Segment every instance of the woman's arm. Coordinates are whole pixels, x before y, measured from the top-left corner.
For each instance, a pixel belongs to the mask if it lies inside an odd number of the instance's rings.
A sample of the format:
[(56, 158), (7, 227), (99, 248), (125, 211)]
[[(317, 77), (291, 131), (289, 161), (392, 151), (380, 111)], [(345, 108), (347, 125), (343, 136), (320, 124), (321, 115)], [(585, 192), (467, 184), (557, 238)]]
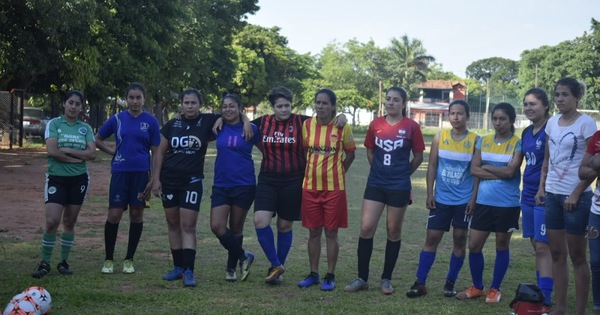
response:
[(491, 173), (499, 178), (504, 179), (513, 178), (517, 173), (520, 169), (523, 160), (523, 156), (522, 151), (519, 151), (514, 153), (512, 157), (507, 166), (503, 166), (483, 165), (481, 168)]
[(84, 160), (80, 158), (70, 155), (62, 151), (58, 147), (58, 138), (46, 138), (47, 155), (61, 162), (66, 163), (82, 163)]
[(439, 134), (439, 132), (434, 135), (430, 149), (429, 160), (427, 168), (426, 182), (427, 192), (426, 207), (430, 210), (436, 208), (435, 202), (434, 189), (434, 185), (437, 173), (438, 161)]
[(75, 157), (79, 159), (87, 161), (94, 160), (96, 156), (96, 143), (93, 141), (88, 141), (86, 144), (86, 149), (84, 150), (77, 150), (70, 148), (68, 148), (62, 147), (58, 149), (68, 155)]
[(108, 144), (104, 141), (105, 139), (103, 138), (98, 134), (95, 135), (96, 144), (97, 148), (106, 153), (112, 156), (114, 156), (116, 152), (116, 150), (114, 146)]
[(411, 170), (411, 175), (415, 172), (422, 163), (424, 159), (423, 157), (424, 155), (422, 151), (420, 152), (414, 152), (413, 150), (413, 158), (410, 162)]
[(152, 161), (152, 170), (151, 174), (153, 174), (152, 179), (152, 193), (157, 197), (161, 196), (162, 190), (162, 185), (160, 181), (160, 174), (162, 167), (163, 161), (169, 146), (168, 141), (162, 134), (161, 137), (161, 141), (155, 154), (153, 154)]
[(471, 173), (476, 177), (480, 179), (499, 179), (499, 177), (493, 174), (482, 168), (482, 166), (481, 151), (477, 148), (474, 153), (473, 158), (471, 164)]
[(352, 163), (355, 158), (355, 152), (353, 151), (349, 152), (345, 152), (345, 157), (343, 161), (344, 172), (345, 171), (346, 173), (349, 169)]

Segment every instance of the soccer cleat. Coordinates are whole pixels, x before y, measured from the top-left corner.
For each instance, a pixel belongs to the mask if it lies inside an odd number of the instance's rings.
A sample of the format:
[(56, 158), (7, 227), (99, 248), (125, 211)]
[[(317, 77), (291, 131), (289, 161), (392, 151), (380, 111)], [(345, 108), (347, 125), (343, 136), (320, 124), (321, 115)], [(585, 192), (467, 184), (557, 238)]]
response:
[(447, 297), (454, 297), (457, 293), (455, 289), (455, 282), (447, 280), (444, 286), (444, 296)]
[(102, 273), (105, 274), (112, 274), (114, 270), (113, 261), (111, 260), (105, 260), (104, 264), (102, 268)]
[(162, 277), (162, 279), (167, 281), (171, 281), (175, 280), (180, 279), (183, 277), (184, 270), (182, 267), (176, 266), (174, 269), (169, 272)]
[(485, 302), (488, 303), (498, 303), (501, 299), (501, 293), (498, 289), (494, 288), (493, 288), (488, 291)]
[(246, 260), (245, 260), (241, 262), (242, 276), (241, 280), (244, 281), (246, 280), (250, 272), (250, 269), (254, 260), (254, 256), (253, 253), (249, 252), (246, 252)]
[(484, 289), (478, 289), (473, 285), (472, 284), (469, 288), (464, 291), (457, 293), (455, 297), (460, 300), (471, 299), (481, 297), (486, 295)]
[(298, 286), (302, 288), (309, 287), (311, 286), (320, 284), (320, 278), (318, 273), (312, 272), (307, 276), (306, 275), (305, 279), (299, 282), (298, 281)]
[(320, 289), (323, 291), (331, 291), (335, 289), (336, 288), (336, 284), (334, 276), (331, 274), (327, 274), (323, 279), (323, 281)]
[(344, 288), (344, 291), (349, 292), (357, 292), (363, 290), (368, 290), (369, 286), (367, 282), (360, 278), (356, 278), (348, 285)]
[(234, 282), (237, 281), (237, 277), (236, 272), (234, 269), (228, 269), (226, 272), (225, 280), (230, 282)]
[(394, 289), (392, 285), (391, 280), (387, 279), (382, 279), (381, 282), (381, 288), (382, 294), (386, 295), (390, 295), (394, 293)]
[(197, 284), (194, 275), (193, 271), (190, 269), (186, 269), (183, 273), (183, 282), (184, 286), (189, 287), (196, 287)]
[(133, 261), (129, 259), (128, 259), (124, 261), (123, 266), (123, 271), (121, 271), (125, 274), (131, 274), (135, 273), (135, 269), (133, 265)]
[(57, 266), (57, 269), (60, 274), (65, 275), (72, 275), (73, 273), (69, 268), (69, 266), (66, 260), (62, 260)]
[(51, 269), (50, 265), (46, 262), (42, 260), (39, 264), (37, 268), (38, 269), (33, 272), (32, 273), (32, 277), (37, 278), (41, 278), (43, 277), (51, 271)]
[(269, 268), (267, 277), (265, 278), (265, 282), (271, 284), (275, 284), (275, 282), (285, 271), (284, 267), (282, 265), (278, 265), (280, 266), (277, 266)]
[(414, 298), (423, 296), (427, 294), (427, 287), (423, 284), (422, 284), (417, 281), (415, 281), (412, 287), (406, 292), (406, 296), (409, 298)]

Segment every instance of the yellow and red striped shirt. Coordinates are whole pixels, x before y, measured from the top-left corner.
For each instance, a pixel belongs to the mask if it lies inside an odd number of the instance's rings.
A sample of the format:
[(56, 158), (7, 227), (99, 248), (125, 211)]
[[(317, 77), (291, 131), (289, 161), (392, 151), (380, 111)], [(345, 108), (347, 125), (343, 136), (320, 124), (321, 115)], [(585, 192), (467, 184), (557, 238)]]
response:
[(329, 123), (325, 125), (317, 123), (317, 119), (314, 117), (304, 121), (302, 133), (303, 135), (303, 145), (307, 152), (307, 162), (303, 185), (303, 189), (321, 191), (340, 191), (345, 190), (345, 179), (342, 150), (345, 152), (354, 152), (356, 148), (352, 133), (351, 127), (347, 124), (342, 128), (335, 126), (333, 120)]

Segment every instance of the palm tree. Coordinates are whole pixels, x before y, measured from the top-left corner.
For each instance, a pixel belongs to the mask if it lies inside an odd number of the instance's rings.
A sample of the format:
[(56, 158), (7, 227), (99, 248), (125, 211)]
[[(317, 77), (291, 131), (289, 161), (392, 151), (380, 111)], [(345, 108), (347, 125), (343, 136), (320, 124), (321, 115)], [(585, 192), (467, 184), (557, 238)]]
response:
[(417, 39), (410, 39), (407, 35), (403, 35), (400, 39), (394, 38), (391, 40), (391, 44), (388, 50), (389, 54), (388, 65), (389, 77), (393, 84), (406, 88), (409, 93), (413, 90), (413, 88), (417, 83), (425, 81), (429, 64), (435, 62), (435, 57), (426, 54), (426, 51), (421, 41)]

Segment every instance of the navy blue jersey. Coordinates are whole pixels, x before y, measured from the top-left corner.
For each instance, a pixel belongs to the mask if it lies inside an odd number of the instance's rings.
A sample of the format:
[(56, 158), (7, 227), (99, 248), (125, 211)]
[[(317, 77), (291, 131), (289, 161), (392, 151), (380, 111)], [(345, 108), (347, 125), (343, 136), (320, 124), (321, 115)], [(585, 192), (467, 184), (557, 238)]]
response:
[(523, 185), (521, 199), (521, 203), (526, 205), (535, 206), (535, 202), (534, 198), (538, 190), (540, 182), (541, 169), (544, 159), (546, 140), (545, 124), (536, 134), (533, 134), (534, 125), (531, 125), (524, 129), (522, 135), (522, 149), (526, 164), (523, 176)]

